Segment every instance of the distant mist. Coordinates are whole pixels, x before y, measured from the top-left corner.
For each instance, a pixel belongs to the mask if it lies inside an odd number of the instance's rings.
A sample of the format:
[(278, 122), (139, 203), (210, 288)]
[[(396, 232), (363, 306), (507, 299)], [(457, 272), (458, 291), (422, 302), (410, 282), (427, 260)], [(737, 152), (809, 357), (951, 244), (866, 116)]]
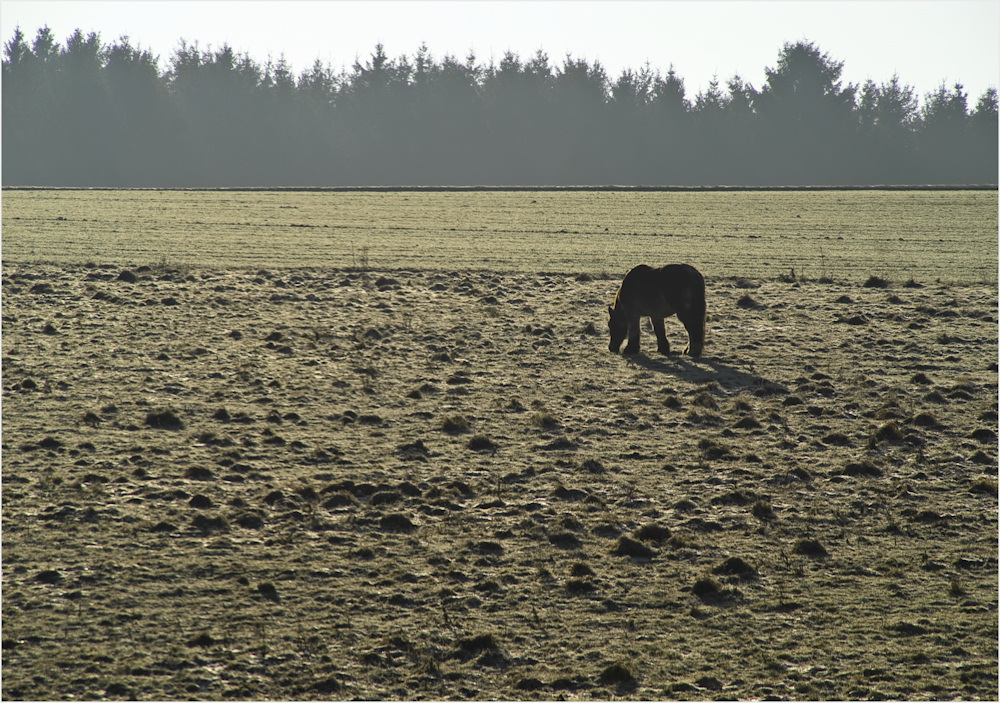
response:
[(29, 43), (19, 29), (5, 46), (2, 67), (3, 185), (10, 186), (153, 187), (269, 187), (485, 185), (504, 186), (631, 185), (732, 186), (996, 184), (998, 179), (997, 90), (989, 89), (971, 107), (961, 84), (945, 85), (921, 98), (897, 76), (884, 83), (842, 84), (840, 63), (806, 40), (783, 45), (759, 88), (735, 76), (690, 98), (679, 75), (646, 67), (610, 78), (600, 64), (568, 58), (555, 67), (541, 50), (527, 60), (510, 53), (488, 65), (447, 55), (438, 60), (424, 47), (411, 57), (389, 58), (380, 44), (366, 61), (338, 74), (319, 62), (296, 76), (283, 60), (261, 64), (227, 46), (208, 52), (182, 42), (162, 72), (154, 56), (123, 38), (110, 44), (77, 30), (60, 45), (45, 27)]

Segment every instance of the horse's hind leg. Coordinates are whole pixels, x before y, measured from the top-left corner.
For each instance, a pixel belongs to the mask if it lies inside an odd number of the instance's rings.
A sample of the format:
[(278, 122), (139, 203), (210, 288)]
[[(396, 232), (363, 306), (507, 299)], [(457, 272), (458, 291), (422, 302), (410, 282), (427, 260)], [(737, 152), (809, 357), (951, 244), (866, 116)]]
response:
[(651, 318), (652, 325), (657, 339), (657, 346), (658, 352), (666, 355), (670, 353), (670, 346), (665, 333), (665, 324), (663, 318)]
[(689, 315), (682, 316), (677, 315), (687, 330), (689, 342), (687, 347), (684, 351), (684, 353), (697, 357), (701, 355), (704, 342), (704, 318), (699, 318)]

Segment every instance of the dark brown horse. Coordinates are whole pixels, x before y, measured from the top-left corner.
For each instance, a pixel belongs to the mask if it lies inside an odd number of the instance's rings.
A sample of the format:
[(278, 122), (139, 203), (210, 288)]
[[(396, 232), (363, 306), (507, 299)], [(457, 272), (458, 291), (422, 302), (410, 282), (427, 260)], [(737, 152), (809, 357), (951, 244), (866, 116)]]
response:
[(616, 295), (614, 304), (608, 307), (609, 316), (610, 350), (616, 354), (627, 336), (628, 343), (622, 353), (634, 354), (640, 351), (640, 317), (650, 317), (656, 335), (658, 352), (670, 354), (670, 346), (665, 334), (664, 319), (676, 314), (687, 330), (689, 343), (685, 352), (695, 357), (702, 355), (705, 339), (706, 302), (704, 278), (693, 266), (685, 264), (670, 264), (657, 269), (643, 264), (637, 266), (627, 273)]

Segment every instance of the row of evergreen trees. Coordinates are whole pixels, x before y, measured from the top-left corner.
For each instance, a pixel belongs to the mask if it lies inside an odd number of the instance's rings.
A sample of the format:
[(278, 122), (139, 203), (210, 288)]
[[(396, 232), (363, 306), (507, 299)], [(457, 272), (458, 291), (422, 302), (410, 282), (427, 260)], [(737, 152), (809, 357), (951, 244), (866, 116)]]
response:
[(5, 185), (175, 187), (430, 185), (764, 185), (988, 184), (997, 183), (997, 91), (990, 88), (970, 110), (963, 85), (942, 86), (921, 100), (897, 75), (882, 84), (846, 85), (840, 80), (843, 66), (810, 42), (785, 43), (760, 89), (735, 76), (723, 85), (715, 81), (691, 99), (673, 69), (664, 74), (647, 66), (611, 79), (599, 63), (568, 57), (556, 67), (541, 50), (525, 61), (513, 52), (488, 65), (448, 55), (438, 61), (424, 46), (413, 57), (390, 58), (379, 44), (368, 59), (338, 73), (318, 61), (297, 76), (283, 58), (263, 65), (227, 46), (208, 51), (181, 41), (162, 72), (156, 57), (124, 38), (105, 45), (97, 34), (76, 31), (60, 46), (48, 28), (41, 28), (30, 45), (19, 28), (4, 46), (2, 85), (3, 180)]

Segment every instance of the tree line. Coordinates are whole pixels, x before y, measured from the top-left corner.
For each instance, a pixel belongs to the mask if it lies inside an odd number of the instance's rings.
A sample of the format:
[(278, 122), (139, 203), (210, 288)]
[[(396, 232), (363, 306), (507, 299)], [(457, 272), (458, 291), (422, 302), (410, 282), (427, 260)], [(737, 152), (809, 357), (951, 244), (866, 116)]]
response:
[(996, 184), (998, 164), (997, 90), (991, 87), (971, 106), (962, 84), (943, 85), (921, 99), (897, 74), (884, 83), (844, 84), (843, 65), (808, 40), (783, 45), (759, 88), (736, 75), (724, 83), (717, 80), (691, 98), (672, 66), (665, 74), (647, 65), (610, 78), (600, 63), (568, 57), (555, 66), (542, 50), (526, 59), (508, 51), (498, 62), (479, 63), (475, 56), (435, 58), (424, 45), (411, 57), (390, 58), (381, 44), (369, 56), (338, 72), (318, 61), (297, 75), (283, 57), (262, 64), (226, 45), (213, 51), (181, 41), (161, 71), (158, 58), (124, 37), (105, 45), (98, 34), (76, 30), (61, 45), (46, 26), (29, 42), (19, 28), (4, 46), (2, 69), (3, 185), (114, 187), (262, 187), (436, 185), (855, 185)]

